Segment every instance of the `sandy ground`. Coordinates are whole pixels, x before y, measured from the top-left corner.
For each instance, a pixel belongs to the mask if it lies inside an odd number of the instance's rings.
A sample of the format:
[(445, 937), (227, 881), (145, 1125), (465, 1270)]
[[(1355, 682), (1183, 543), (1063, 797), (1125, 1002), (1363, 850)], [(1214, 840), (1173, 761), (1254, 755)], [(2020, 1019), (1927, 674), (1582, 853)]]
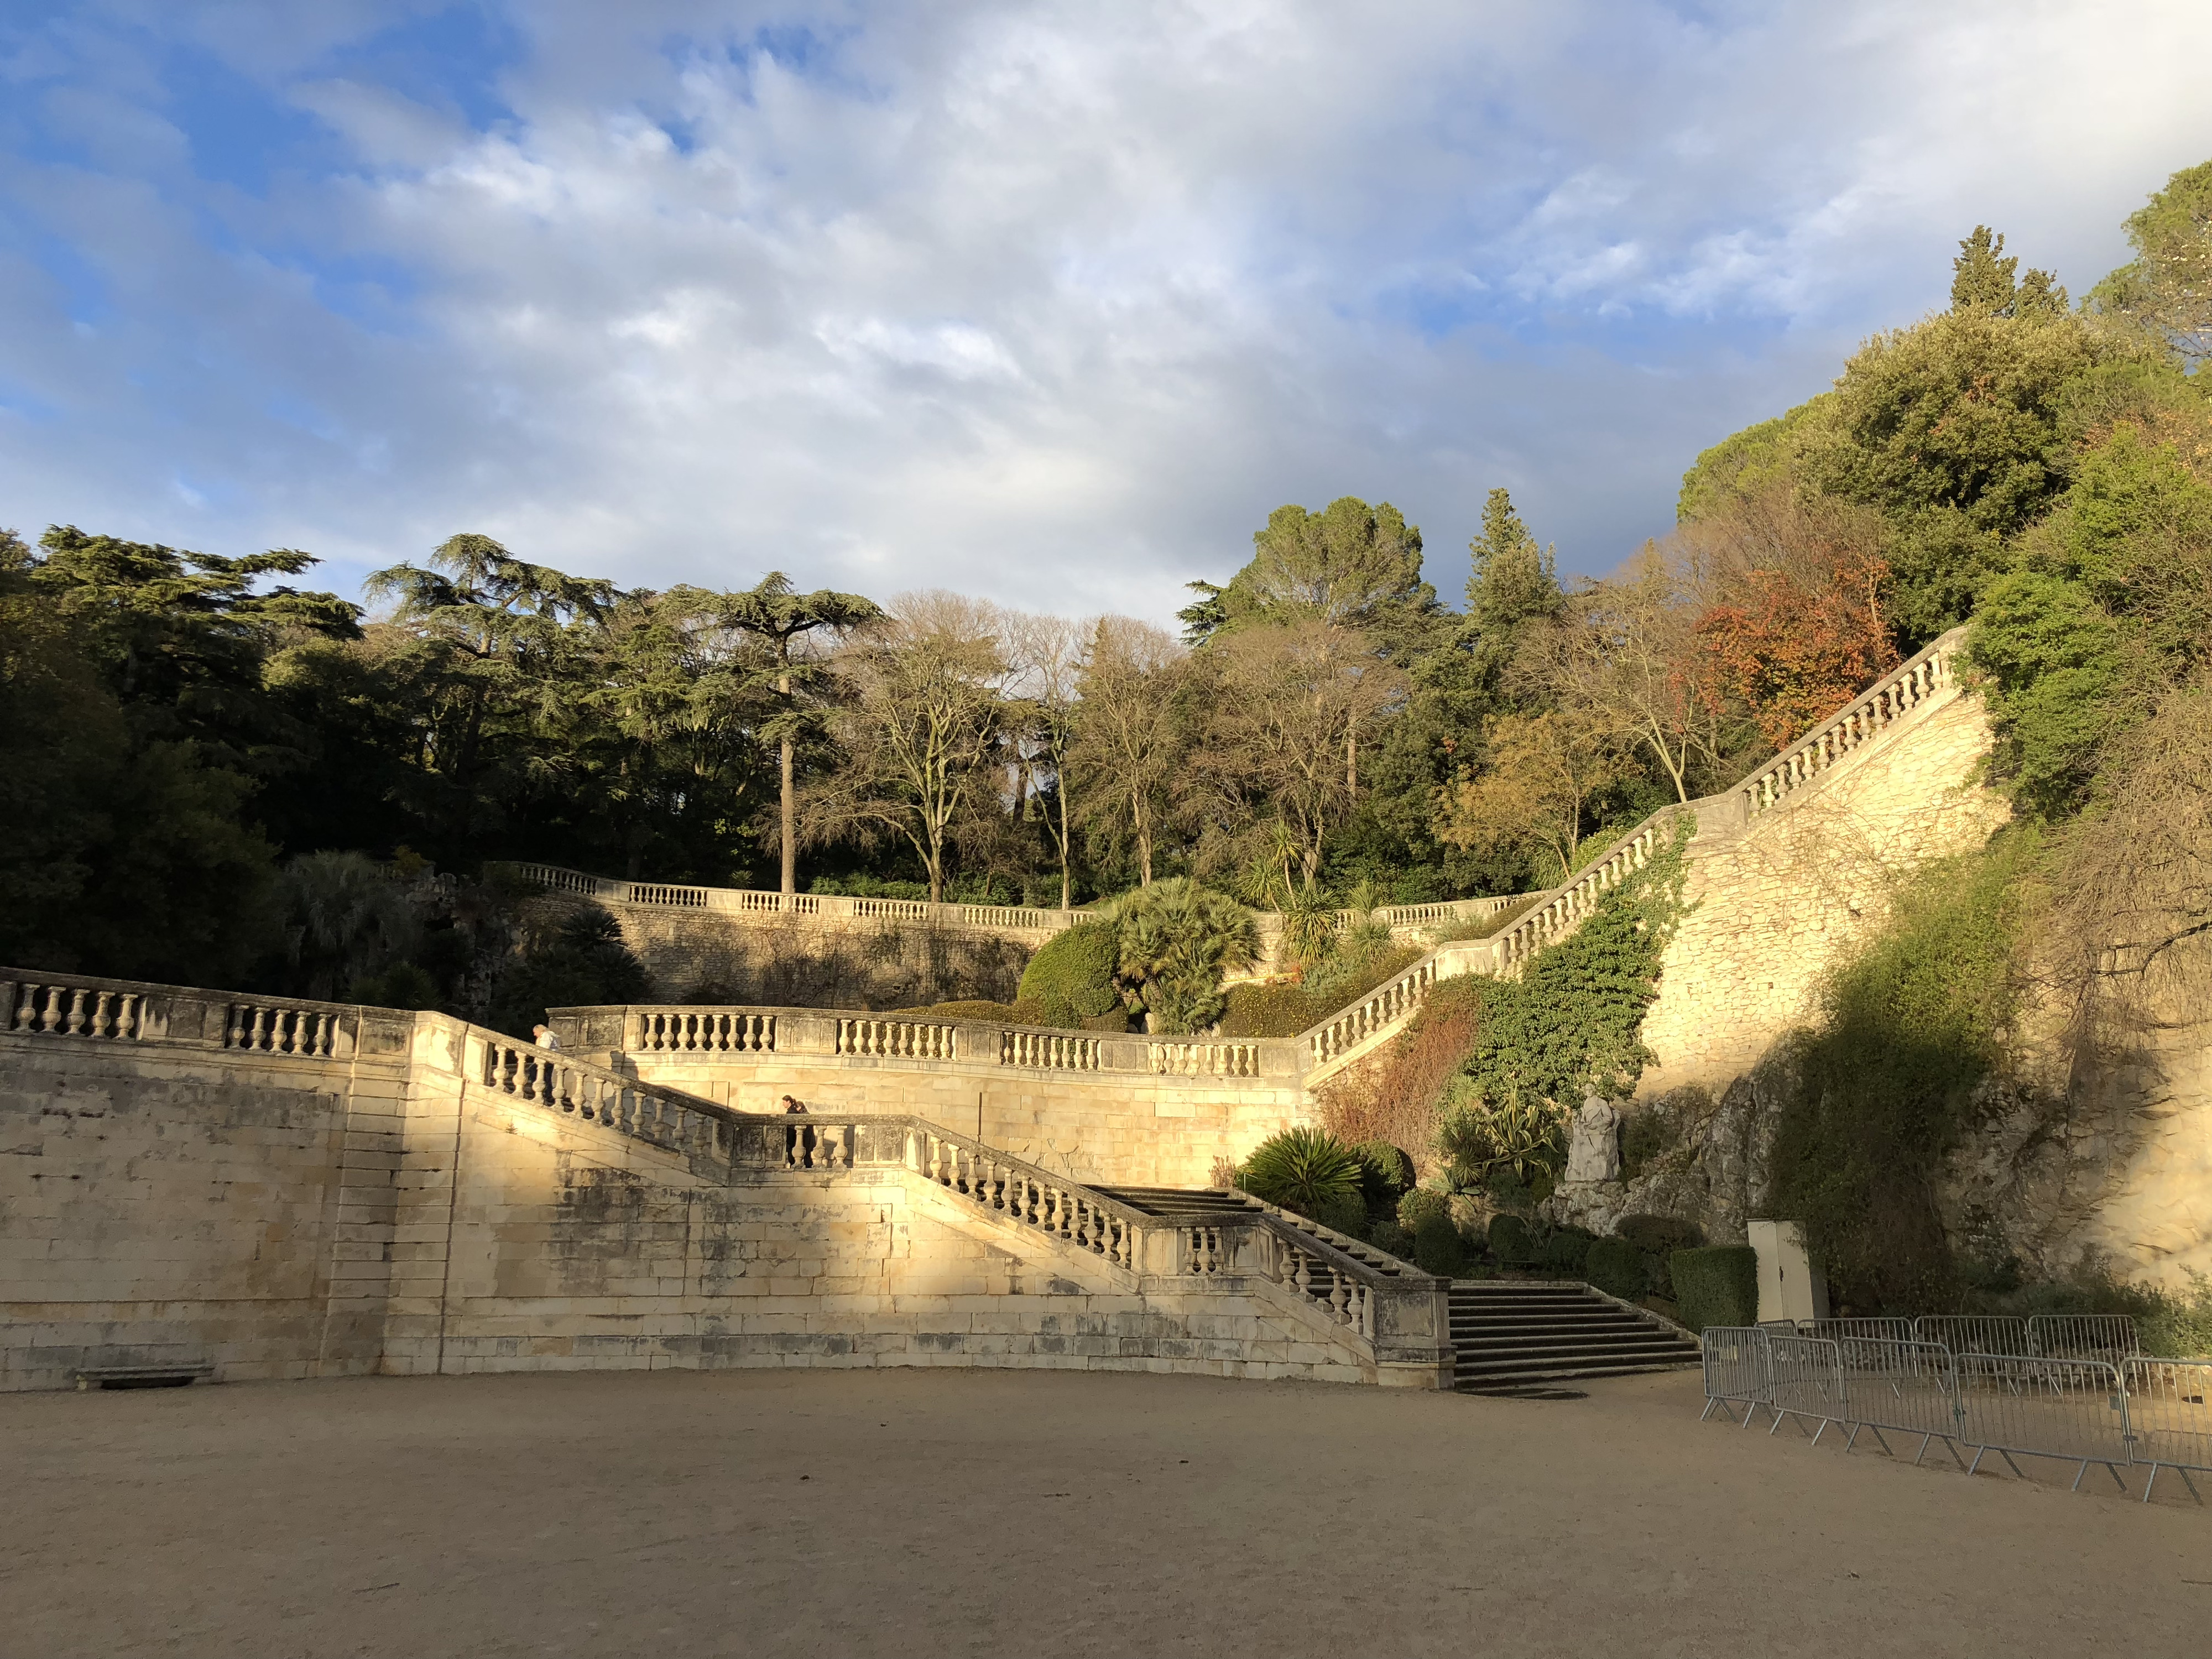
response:
[(2212, 1651), (2212, 1515), (2162, 1491), (2152, 1505), (2003, 1477), (1912, 1468), (1866, 1450), (1699, 1423), (1694, 1373), (1596, 1383), (1584, 1401), (1528, 1402), (1182, 1377), (943, 1370), (578, 1375), (339, 1382), (0, 1397), (0, 1650), (8, 1655), (1087, 1654), (2179, 1654)]

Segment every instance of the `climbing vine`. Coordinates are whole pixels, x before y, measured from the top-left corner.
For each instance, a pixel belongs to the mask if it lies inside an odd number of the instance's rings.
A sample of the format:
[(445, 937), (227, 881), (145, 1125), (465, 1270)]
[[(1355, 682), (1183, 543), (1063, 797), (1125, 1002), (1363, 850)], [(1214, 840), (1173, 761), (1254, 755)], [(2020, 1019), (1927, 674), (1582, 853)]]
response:
[(1651, 1056), (1638, 1036), (1644, 1017), (1656, 996), (1661, 960), (1683, 913), (1684, 850), (1692, 826), (1684, 819), (1671, 841), (1640, 870), (1607, 893), (1570, 938), (1537, 951), (1518, 979), (1480, 981), (1479, 1024), (1472, 1047), (1446, 1098), (1439, 1146), (1455, 1167), (1471, 1177), (1502, 1164), (1555, 1172), (1564, 1160), (1565, 1115), (1589, 1092), (1616, 1096), (1631, 1089)]

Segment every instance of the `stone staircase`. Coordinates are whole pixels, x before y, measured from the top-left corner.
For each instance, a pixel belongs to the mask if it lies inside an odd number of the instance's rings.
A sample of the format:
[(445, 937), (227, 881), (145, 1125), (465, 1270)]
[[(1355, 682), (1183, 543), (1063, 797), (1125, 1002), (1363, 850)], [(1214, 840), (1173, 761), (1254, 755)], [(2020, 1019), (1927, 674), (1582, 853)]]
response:
[(1700, 1364), (1701, 1350), (1687, 1332), (1671, 1332), (1654, 1317), (1636, 1312), (1577, 1282), (1487, 1280), (1455, 1282), (1449, 1295), (1450, 1332), (1455, 1352), (1455, 1386), (1460, 1392), (1525, 1397), (1558, 1397), (1575, 1380), (1680, 1368)]

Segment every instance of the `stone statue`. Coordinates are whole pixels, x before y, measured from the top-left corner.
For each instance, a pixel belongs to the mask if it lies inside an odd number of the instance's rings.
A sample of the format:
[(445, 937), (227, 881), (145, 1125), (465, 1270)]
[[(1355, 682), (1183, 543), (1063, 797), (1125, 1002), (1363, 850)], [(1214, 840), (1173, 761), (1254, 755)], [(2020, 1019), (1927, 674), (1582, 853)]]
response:
[(1595, 1095), (1587, 1098), (1571, 1121), (1570, 1150), (1563, 1180), (1567, 1183), (1594, 1183), (1620, 1180), (1621, 1173), (1618, 1134), (1620, 1115), (1613, 1106)]

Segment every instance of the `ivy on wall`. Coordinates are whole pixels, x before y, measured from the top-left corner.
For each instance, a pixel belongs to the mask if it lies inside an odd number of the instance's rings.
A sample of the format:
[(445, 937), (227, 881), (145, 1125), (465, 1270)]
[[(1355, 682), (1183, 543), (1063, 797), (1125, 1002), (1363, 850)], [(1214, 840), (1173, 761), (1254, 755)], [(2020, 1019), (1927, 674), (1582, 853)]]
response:
[(1447, 1097), (1438, 1142), (1454, 1164), (1471, 1173), (1504, 1161), (1519, 1167), (1532, 1162), (1555, 1170), (1564, 1158), (1565, 1115), (1590, 1093), (1617, 1097), (1631, 1090), (1652, 1056), (1638, 1035), (1644, 1018), (1656, 997), (1661, 961), (1683, 913), (1684, 851), (1693, 824), (1685, 817), (1670, 842), (1636, 872), (1604, 895), (1571, 936), (1534, 954), (1519, 978), (1481, 981), (1480, 1024), (1473, 1045)]

